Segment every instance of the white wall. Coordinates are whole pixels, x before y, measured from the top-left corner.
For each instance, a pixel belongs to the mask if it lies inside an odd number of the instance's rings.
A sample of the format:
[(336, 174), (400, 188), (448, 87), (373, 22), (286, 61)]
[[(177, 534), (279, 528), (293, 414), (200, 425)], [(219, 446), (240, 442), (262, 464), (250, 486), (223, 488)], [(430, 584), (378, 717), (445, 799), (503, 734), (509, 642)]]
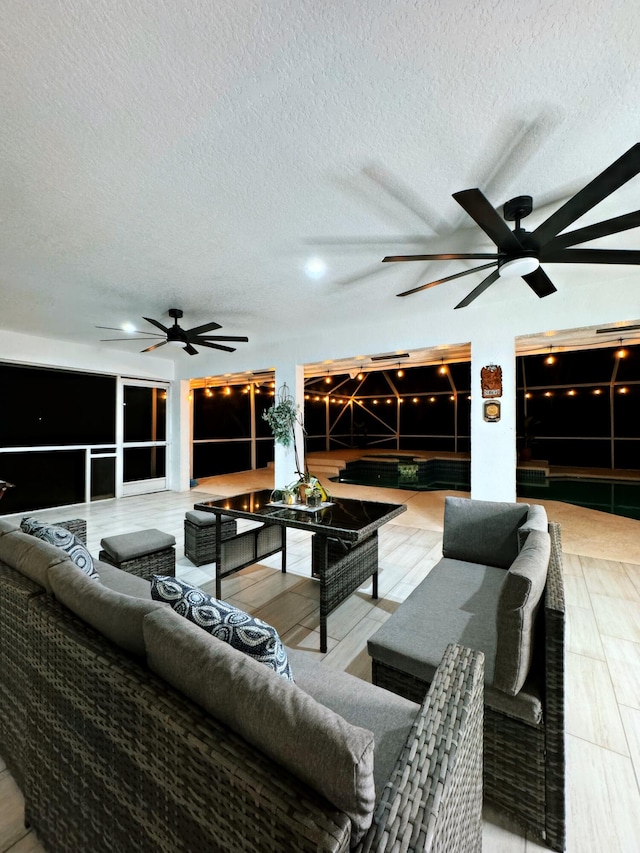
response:
[(139, 353), (127, 353), (120, 350), (70, 343), (54, 339), (33, 337), (8, 331), (0, 331), (0, 360), (25, 365), (86, 371), (104, 374), (120, 375), (136, 378), (170, 381), (175, 378), (175, 362), (161, 358), (148, 358)]

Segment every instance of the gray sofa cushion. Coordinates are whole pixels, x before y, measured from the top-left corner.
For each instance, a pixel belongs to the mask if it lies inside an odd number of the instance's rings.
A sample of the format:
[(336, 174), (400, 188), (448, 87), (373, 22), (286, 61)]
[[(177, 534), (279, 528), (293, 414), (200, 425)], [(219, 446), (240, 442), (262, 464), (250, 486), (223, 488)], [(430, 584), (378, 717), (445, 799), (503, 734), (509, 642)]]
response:
[(151, 669), (242, 737), (322, 795), (350, 818), (352, 825), (352, 840), (357, 841), (370, 825), (375, 801), (373, 774), (373, 733), (352, 725), (331, 710), (323, 706), (293, 683), (276, 676), (271, 670), (202, 630), (169, 609), (145, 617), (144, 628), (148, 663)]
[(60, 564), (77, 569), (67, 553), (48, 543), (19, 530), (11, 531), (0, 537), (0, 560), (43, 587), (47, 592), (51, 592), (51, 587), (48, 577), (49, 569)]
[(374, 736), (374, 778), (377, 801), (381, 796), (384, 786), (389, 779), (420, 707), (415, 703), (339, 670), (334, 670), (318, 661), (316, 654), (289, 648), (288, 655), (295, 672), (297, 685), (323, 705), (329, 708), (351, 723), (372, 731)]
[(14, 522), (4, 519), (0, 518), (0, 537), (6, 533), (14, 531), (19, 529), (19, 525)]
[(139, 598), (151, 600), (151, 583), (146, 579), (99, 560), (95, 560), (94, 564), (99, 576), (100, 582), (110, 590)]
[(517, 555), (519, 547), (518, 536), (518, 529), (527, 518), (528, 504), (502, 502), (484, 501), (448, 496), (445, 501), (443, 544), (443, 556), (464, 561), (508, 569)]
[(542, 505), (532, 504), (529, 508), (526, 520), (518, 530), (519, 544), (521, 548), (531, 530), (538, 530), (544, 532), (548, 532), (548, 519), (546, 510)]
[(499, 595), (507, 574), (503, 569), (455, 560), (442, 558), (431, 571), (428, 576), (409, 596), (400, 607), (368, 641), (369, 654), (374, 659), (430, 683), (449, 643), (459, 643), (485, 653), (485, 683), (492, 683), (496, 645), (496, 614)]
[(93, 580), (72, 564), (71, 568), (60, 565), (49, 569), (49, 580), (55, 597), (82, 619), (110, 640), (122, 648), (140, 657), (144, 657), (145, 649), (143, 634), (143, 617), (157, 609), (166, 609), (166, 605), (113, 591), (102, 584)]
[(542, 698), (538, 685), (529, 678), (517, 695), (513, 696), (507, 694), (502, 691), (490, 686), (485, 686), (485, 706), (497, 712), (519, 720), (535, 728), (544, 723)]
[(497, 644), (493, 686), (510, 695), (516, 695), (522, 687), (529, 672), (533, 651), (535, 617), (545, 586), (550, 553), (550, 535), (546, 532), (532, 530), (527, 537), (518, 556), (510, 568), (500, 594), (497, 611)]

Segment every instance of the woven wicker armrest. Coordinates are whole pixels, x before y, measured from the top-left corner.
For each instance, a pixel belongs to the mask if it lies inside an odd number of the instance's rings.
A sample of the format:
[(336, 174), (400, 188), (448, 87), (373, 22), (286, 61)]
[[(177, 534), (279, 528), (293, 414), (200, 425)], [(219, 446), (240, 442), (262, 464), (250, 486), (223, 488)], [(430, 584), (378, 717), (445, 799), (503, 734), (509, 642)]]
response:
[(86, 546), (87, 538), (87, 525), (85, 519), (76, 518), (78, 519), (73, 519), (55, 522), (55, 525), (66, 529), (75, 534)]
[(481, 850), (482, 820), (482, 774), (484, 675), (484, 654), (458, 645), (449, 645), (439, 666), (399, 759), (376, 808), (372, 827), (356, 849), (358, 853), (404, 850), (447, 853), (470, 853)]

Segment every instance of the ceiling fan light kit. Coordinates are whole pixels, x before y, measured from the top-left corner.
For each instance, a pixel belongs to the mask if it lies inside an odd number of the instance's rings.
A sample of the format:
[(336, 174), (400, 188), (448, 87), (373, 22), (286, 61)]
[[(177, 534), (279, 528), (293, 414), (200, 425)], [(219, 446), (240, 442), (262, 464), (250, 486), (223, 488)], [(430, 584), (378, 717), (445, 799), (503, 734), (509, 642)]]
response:
[[(455, 308), (466, 307), (499, 278), (521, 277), (540, 299), (555, 293), (556, 288), (540, 263), (575, 263), (640, 265), (640, 251), (597, 248), (572, 248), (585, 243), (640, 226), (640, 210), (570, 231), (564, 230), (640, 172), (640, 142), (636, 144), (531, 232), (521, 227), (521, 221), (533, 211), (532, 196), (516, 196), (503, 205), (504, 219), (478, 188), (453, 193), (454, 198), (496, 246), (496, 253), (448, 253), (385, 257), (382, 262), (473, 260), (492, 261), (427, 283), (398, 294), (403, 297), (476, 272), (494, 268)], [(516, 222), (512, 231), (506, 221)]]
[(538, 259), (532, 256), (516, 258), (498, 264), (498, 271), (501, 278), (506, 278), (521, 277), (531, 273), (538, 269), (540, 264)]

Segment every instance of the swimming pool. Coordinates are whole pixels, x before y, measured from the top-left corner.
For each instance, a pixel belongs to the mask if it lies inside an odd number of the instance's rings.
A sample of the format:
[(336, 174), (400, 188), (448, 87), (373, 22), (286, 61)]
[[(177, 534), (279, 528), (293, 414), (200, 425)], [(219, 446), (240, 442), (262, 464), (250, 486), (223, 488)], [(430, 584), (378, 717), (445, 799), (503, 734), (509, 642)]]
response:
[[(361, 459), (348, 463), (332, 481), (417, 491), (451, 490), (470, 491), (470, 464), (468, 460), (443, 459), (420, 460), (407, 456), (389, 454), (369, 459)], [(535, 482), (517, 482), (517, 496), (533, 500), (557, 500), (592, 509), (640, 520), (640, 481), (619, 480), (563, 476), (559, 477), (541, 478)]]
[(596, 510), (640, 520), (640, 482), (619, 480), (593, 479), (569, 477), (550, 478), (542, 484), (518, 483), (517, 492), (518, 496), (534, 500), (557, 500)]

